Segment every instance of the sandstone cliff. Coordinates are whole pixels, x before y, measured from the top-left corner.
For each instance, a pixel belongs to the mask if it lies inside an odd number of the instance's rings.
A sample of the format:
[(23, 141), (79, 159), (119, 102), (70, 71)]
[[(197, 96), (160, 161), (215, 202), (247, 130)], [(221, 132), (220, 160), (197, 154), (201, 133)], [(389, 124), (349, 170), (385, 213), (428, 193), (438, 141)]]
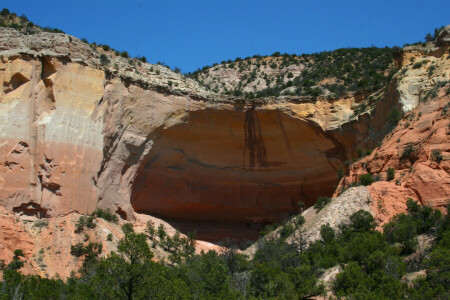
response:
[[(387, 131), (387, 117), (390, 109), (395, 106), (406, 112), (418, 105), (421, 95), (432, 89), (437, 80), (448, 79), (448, 46), (444, 46), (431, 53), (419, 53), (420, 58), (435, 66), (433, 73), (417, 73), (413, 67), (394, 77), (389, 86), (370, 94), (358, 93), (331, 100), (292, 96), (252, 100), (218, 95), (204, 89), (196, 82), (162, 66), (152, 65), (121, 57), (91, 46), (69, 35), (41, 32), (31, 35), (24, 35), (12, 29), (0, 28), (0, 77), (3, 82), (0, 104), (0, 154), (0, 205), (20, 214), (56, 217), (75, 212), (84, 214), (92, 212), (96, 207), (110, 208), (124, 219), (135, 220), (137, 212), (146, 213), (169, 220), (182, 222), (188, 228), (201, 229), (199, 238), (219, 239), (231, 233), (242, 239), (255, 237), (261, 224), (283, 219), (295, 212), (298, 200), (311, 206), (319, 195), (333, 194), (338, 169), (345, 161), (355, 158), (356, 148), (373, 148)], [(209, 230), (209, 222), (229, 224), (221, 235)]]

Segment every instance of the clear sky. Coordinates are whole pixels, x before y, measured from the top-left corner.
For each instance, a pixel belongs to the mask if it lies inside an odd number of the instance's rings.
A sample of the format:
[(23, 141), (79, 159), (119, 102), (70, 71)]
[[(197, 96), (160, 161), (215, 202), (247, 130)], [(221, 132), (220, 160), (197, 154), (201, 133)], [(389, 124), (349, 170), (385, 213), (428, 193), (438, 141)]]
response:
[(345, 47), (390, 46), (397, 46), (422, 40), (427, 32), (433, 32), (436, 27), (450, 24), (450, 0), (414, 0), (362, 0), (354, 1), (338, 0), (294, 1), (280, 0), (276, 1), (262, 0), (258, 1), (248, 0), (160, 0), (156, 1), (112, 0), (105, 1), (101, 0), (0, 0), (0, 5), (19, 15), (25, 14), (31, 21), (42, 26), (56, 27), (74, 36), (109, 45), (117, 50), (127, 50), (131, 56), (144, 55), (152, 63), (163, 62), (172, 67), (180, 67), (183, 72), (193, 71), (200, 67), (224, 60), (250, 56), (257, 54), (266, 55), (276, 51), (299, 54), (317, 52)]

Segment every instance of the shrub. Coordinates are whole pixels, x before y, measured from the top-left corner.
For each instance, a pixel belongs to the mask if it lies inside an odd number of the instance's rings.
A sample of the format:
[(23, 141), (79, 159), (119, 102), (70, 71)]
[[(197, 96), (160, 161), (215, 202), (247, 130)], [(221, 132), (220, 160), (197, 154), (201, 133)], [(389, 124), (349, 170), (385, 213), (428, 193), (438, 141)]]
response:
[(362, 158), (364, 155), (363, 150), (361, 148), (357, 148), (359, 149), (356, 149), (357, 156), (358, 158)]
[(113, 236), (112, 233), (109, 233), (107, 236), (107, 241), (112, 241), (113, 240)]
[(317, 212), (324, 208), (325, 206), (331, 202), (331, 198), (323, 196), (320, 196), (314, 206), (314, 207)]
[(101, 65), (105, 66), (108, 65), (109, 65), (110, 61), (108, 57), (104, 54), (101, 54), (100, 57), (100, 61)]
[(374, 217), (368, 212), (363, 210), (359, 210), (350, 216), (350, 228), (355, 231), (362, 232), (367, 232), (375, 229), (376, 225)]
[(359, 178), (359, 183), (365, 186), (367, 186), (371, 185), (374, 181), (373, 175), (369, 173), (358, 176), (360, 177)]
[(154, 226), (154, 223), (152, 221), (148, 221), (146, 225), (146, 230), (150, 237), (151, 237), (155, 236), (156, 232), (156, 230)]
[(413, 252), (417, 244), (417, 233), (415, 224), (412, 218), (404, 214), (399, 214), (394, 217), (391, 221), (384, 226), (384, 234), (387, 240), (392, 243), (400, 243), (402, 250), (402, 254), (409, 254)]
[(280, 238), (285, 239), (289, 237), (293, 232), (294, 234), (295, 229), (293, 225), (292, 224), (284, 223), (279, 232), (280, 236)]
[(102, 49), (105, 51), (109, 51), (110, 50), (110, 46), (106, 45), (102, 45)]
[(389, 129), (391, 130), (395, 128), (398, 123), (402, 118), (402, 114), (401, 113), (397, 108), (392, 108), (389, 113), (388, 120)]
[(37, 220), (39, 221), (35, 221), (33, 225), (33, 227), (39, 227), (37, 228), (47, 227), (48, 225), (48, 221), (44, 220)]
[(6, 16), (10, 14), (10, 11), (8, 9), (4, 8), (3, 8), (0, 13), (1, 16)]
[(273, 69), (276, 69), (277, 68), (277, 64), (275, 63), (273, 63), (269, 66)]
[(125, 235), (127, 235), (133, 233), (134, 233), (134, 229), (132, 224), (130, 223), (127, 223), (123, 224), (121, 228)]
[(414, 147), (411, 145), (409, 145), (405, 147), (401, 156), (401, 159), (406, 159), (410, 158), (410, 157), (414, 150)]
[(13, 251), (15, 257), (23, 257), (25, 256), (22, 249), (16, 249), (15, 251), (14, 249), (14, 253)]
[(442, 154), (440, 150), (433, 150), (431, 156), (432, 160), (433, 160), (439, 164), (440, 164), (440, 163), (443, 159), (443, 158)]
[(392, 168), (388, 168), (387, 173), (387, 181), (390, 181), (394, 179), (395, 177), (395, 170)]
[(84, 253), (84, 247), (83, 243), (80, 242), (75, 245), (71, 245), (71, 249), (70, 254), (74, 256), (79, 257), (83, 255)]
[(105, 210), (101, 209), (102, 208), (97, 208), (91, 215), (91, 216), (101, 218), (109, 222), (115, 223), (117, 224), (118, 222), (118, 218), (116, 214), (111, 213), (110, 209), (109, 208)]
[(78, 220), (75, 225), (75, 232), (78, 233), (82, 232), (84, 229), (86, 221), (86, 217), (85, 216), (81, 216)]
[(129, 58), (129, 55), (127, 51), (122, 51), (120, 54), (121, 57), (125, 58)]
[(413, 69), (417, 69), (421, 67), (423, 64), (422, 62), (418, 62), (413, 65)]
[(160, 224), (157, 230), (157, 234), (160, 238), (162, 241), (167, 235), (167, 231), (166, 233), (165, 226), (162, 224)]

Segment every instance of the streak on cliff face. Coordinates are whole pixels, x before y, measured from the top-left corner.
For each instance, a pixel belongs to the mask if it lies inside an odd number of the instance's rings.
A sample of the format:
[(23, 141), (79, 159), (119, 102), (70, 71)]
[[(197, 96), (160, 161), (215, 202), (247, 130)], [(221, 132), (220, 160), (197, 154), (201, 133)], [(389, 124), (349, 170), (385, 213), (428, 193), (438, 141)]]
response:
[(244, 124), (245, 136), (244, 163), (244, 169), (246, 166), (245, 162), (247, 149), (249, 153), (249, 165), (250, 169), (254, 169), (257, 162), (259, 168), (263, 168), (267, 167), (267, 155), (261, 128), (261, 125), (259, 120), (257, 111), (255, 109), (255, 105), (252, 104), (251, 108), (248, 109), (245, 114), (245, 120)]

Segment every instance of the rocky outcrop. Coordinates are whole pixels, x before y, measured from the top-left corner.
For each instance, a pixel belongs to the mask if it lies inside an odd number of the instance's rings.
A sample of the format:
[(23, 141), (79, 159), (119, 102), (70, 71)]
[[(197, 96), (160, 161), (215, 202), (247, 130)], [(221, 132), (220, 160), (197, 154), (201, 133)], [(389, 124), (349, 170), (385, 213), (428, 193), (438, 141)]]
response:
[[(372, 214), (376, 213), (372, 209), (372, 204), (374, 201), (368, 189), (362, 186), (349, 189), (334, 199), (322, 209), (318, 211), (313, 207), (303, 211), (301, 215), (305, 218), (305, 223), (298, 228), (295, 228), (296, 232), (292, 234), (285, 240), (289, 243), (295, 243), (295, 240), (300, 232), (301, 232), (303, 242), (305, 246), (321, 238), (320, 232), (321, 226), (329, 224), (333, 230), (338, 231), (340, 225), (348, 224), (351, 215), (360, 210), (368, 211)], [(278, 237), (281, 228), (278, 228), (261, 239), (252, 245), (243, 252), (246, 254), (252, 256), (256, 253), (260, 244), (269, 239)], [(294, 220), (290, 220), (286, 223), (294, 225)]]
[[(337, 194), (347, 186), (357, 183), (361, 175), (368, 173), (372, 174), (380, 180), (368, 186), (373, 198), (377, 200), (374, 209), (380, 221), (385, 221), (397, 213), (404, 211), (406, 200), (410, 198), (432, 207), (443, 209), (450, 201), (450, 167), (448, 159), (450, 148), (448, 111), (450, 98), (448, 91), (450, 85), (448, 84), (440, 89), (436, 89), (436, 99), (431, 97), (407, 114), (399, 123), (395, 130), (386, 137), (381, 146), (375, 149), (372, 154), (355, 163), (351, 167), (347, 176), (341, 181), (340, 186), (337, 190)], [(388, 178), (388, 170), (394, 173), (392, 178)]]
[[(71, 254), (71, 246), (80, 243), (86, 245), (91, 242), (102, 244), (102, 251), (99, 257), (105, 257), (113, 251), (117, 252), (118, 241), (124, 237), (121, 225), (125, 222), (121, 220), (118, 224), (112, 223), (100, 218), (94, 219), (95, 228), (84, 228), (83, 232), (76, 232), (76, 225), (81, 214), (76, 213), (44, 219), (40, 219), (33, 216), (19, 215), (0, 207), (0, 260), (4, 260), (7, 265), (12, 259), (14, 250), (21, 249), (24, 253), (24, 266), (20, 271), (25, 274), (35, 274), (44, 277), (52, 277), (59, 276), (64, 279), (68, 278), (72, 272), (78, 272), (83, 262), (83, 257), (77, 257)], [(151, 222), (155, 228), (163, 225), (168, 235), (173, 236), (177, 231), (169, 224), (159, 219), (146, 215), (140, 214), (133, 223), (135, 232), (146, 234), (147, 222)], [(155, 260), (168, 263), (171, 252), (159, 245), (151, 245)], [(195, 241), (195, 247), (197, 252), (213, 250), (220, 251), (220, 247), (204, 241)], [(183, 238), (184, 234), (179, 236)]]
[[(402, 90), (400, 76), (395, 77), (390, 86), (370, 95), (356, 94), (333, 100), (286, 97), (249, 100), (216, 95), (201, 88), (199, 84), (162, 66), (155, 66), (116, 56), (112, 53), (96, 49), (71, 36), (43, 32), (25, 36), (11, 29), (1, 28), (0, 33), (0, 78), (3, 82), (0, 105), (0, 205), (19, 214), (47, 217), (63, 216), (73, 212), (86, 214), (98, 207), (111, 209), (125, 219), (136, 220), (136, 212), (154, 215), (168, 220), (180, 222), (211, 240), (235, 234), (241, 239), (256, 237), (258, 225), (284, 219), (295, 211), (299, 200), (311, 206), (319, 195), (333, 194), (338, 168), (346, 161), (355, 157), (355, 149), (374, 147), (387, 131), (386, 121), (390, 107), (397, 106), (406, 111), (415, 106), (416, 91)], [(435, 76), (448, 77), (447, 53), (438, 59), (442, 66), (435, 69)], [(222, 236), (208, 230), (210, 222), (228, 224)], [(399, 92), (406, 101), (398, 101)]]

